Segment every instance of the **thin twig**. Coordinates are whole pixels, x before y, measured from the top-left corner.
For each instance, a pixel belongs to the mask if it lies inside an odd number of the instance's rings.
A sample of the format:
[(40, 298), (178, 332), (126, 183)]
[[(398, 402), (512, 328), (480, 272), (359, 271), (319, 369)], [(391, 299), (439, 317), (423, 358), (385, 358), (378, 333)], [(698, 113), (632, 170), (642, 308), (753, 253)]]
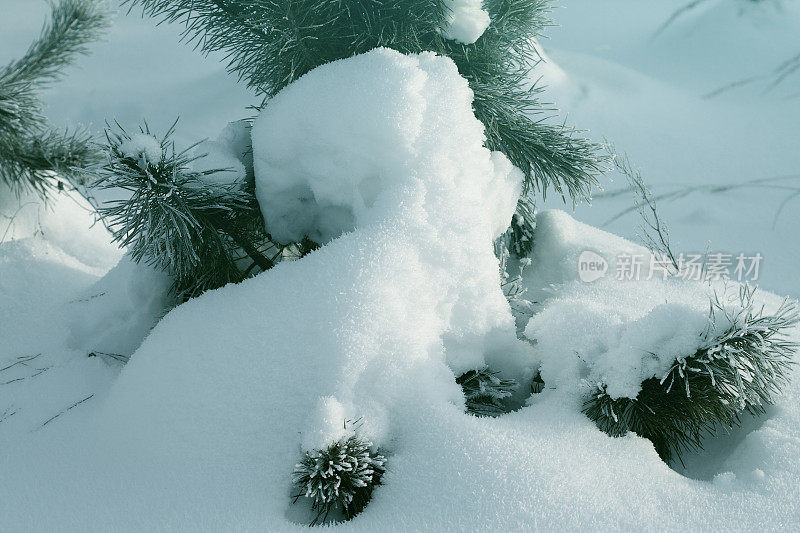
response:
[[(634, 205), (632, 209), (638, 210), (642, 222), (639, 229), (639, 236), (645, 246), (652, 252), (669, 261), (676, 274), (680, 271), (680, 266), (677, 258), (671, 248), (668, 229), (658, 213), (656, 198), (646, 186), (639, 170), (633, 168), (627, 156), (620, 157), (614, 152), (614, 161), (617, 171), (626, 177), (629, 183), (629, 188), (634, 194)], [(610, 145), (612, 152), (614, 147)]]
[(0, 242), (5, 242), (6, 237), (13, 226), (15, 220), (19, 214), (26, 206), (31, 205), (36, 205), (37, 202), (31, 201), (19, 205), (16, 211), (10, 216), (3, 216), (9, 220), (8, 224), (4, 232), (2, 237), (0, 237)]
[(17, 413), (17, 410), (11, 411), (12, 407), (13, 408), (13, 404), (11, 407), (6, 408), (4, 412), (0, 416), (0, 423), (6, 420), (12, 416)]
[(98, 351), (93, 351), (88, 354), (88, 357), (98, 357), (96, 356), (106, 357), (122, 363), (127, 363), (130, 357), (122, 354), (111, 353)]
[[(773, 221), (773, 228), (776, 226), (778, 219), (786, 205), (793, 199), (800, 195), (800, 186), (784, 185), (778, 182), (800, 179), (800, 174), (793, 174), (773, 177), (756, 179), (745, 182), (728, 184), (690, 185), (682, 186), (676, 183), (669, 183), (663, 185), (679, 187), (679, 189), (654, 196), (655, 201), (660, 202), (678, 200), (695, 193), (701, 193), (716, 194), (740, 189), (755, 188), (762, 190), (788, 191), (789, 193), (778, 208)], [(609, 191), (595, 195), (594, 200), (613, 198), (635, 191), (634, 187), (629, 186), (621, 189)], [(600, 225), (605, 227), (626, 215), (638, 209), (635, 205), (616, 213)]]
[(78, 303), (87, 302), (92, 300), (103, 296), (106, 295), (106, 291), (104, 291), (97, 294), (95, 294), (85, 298), (81, 298), (75, 299), (68, 301), (68, 303)]
[(95, 394), (91, 394), (83, 399), (71, 405), (67, 408), (63, 410), (44, 422), (40, 427), (40, 428), (45, 426), (49, 423), (65, 413), (92, 398)]
[(685, 13), (693, 9), (705, 1), (706, 0), (694, 0), (674, 11), (670, 17), (655, 31), (651, 38), (651, 40), (657, 37), (668, 27), (676, 20)]
[(5, 367), (0, 368), (0, 372), (7, 370), (14, 367), (18, 365), (27, 366), (27, 363), (34, 360), (42, 355), (42, 353), (40, 353), (30, 356), (21, 356), (17, 358), (15, 362)]

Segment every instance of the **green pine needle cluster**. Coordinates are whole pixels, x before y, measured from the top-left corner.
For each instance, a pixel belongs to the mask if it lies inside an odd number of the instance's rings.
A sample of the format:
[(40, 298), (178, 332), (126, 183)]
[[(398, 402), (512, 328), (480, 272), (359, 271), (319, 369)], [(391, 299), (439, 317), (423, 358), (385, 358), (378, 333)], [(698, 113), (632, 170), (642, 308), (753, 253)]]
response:
[[(526, 246), (531, 246), (535, 219), (531, 208), (529, 217), (527, 207), (523, 206), (526, 219), (518, 212), (513, 218), (512, 224), (505, 234), (497, 239), (494, 244), (495, 254), (499, 261), (499, 271), (501, 279), (501, 289), (508, 302), (517, 325), (519, 336), (533, 313), (534, 303), (526, 297), (527, 289), (524, 285), (523, 272), (532, 262), (528, 256), (528, 251), (524, 257), (511, 252), (514, 250), (519, 250)], [(512, 265), (516, 265), (516, 272), (510, 272)]]
[(523, 195), (518, 201), (515, 214), (512, 218), (509, 226), (504, 235), (499, 238), (495, 247), (496, 254), (501, 260), (500, 250), (497, 249), (499, 243), (507, 253), (517, 259), (521, 259), (530, 257), (533, 247), (533, 238), (536, 225), (536, 212), (534, 200), (530, 195)]
[[(93, 171), (95, 188), (127, 191), (124, 198), (110, 201), (96, 207), (98, 212), (113, 234), (114, 240), (127, 249), (134, 261), (142, 261), (167, 272), (174, 277), (173, 292), (184, 300), (231, 282), (238, 282), (256, 273), (271, 268), (281, 259), (283, 248), (274, 244), (264, 230), (262, 217), (251, 185), (239, 184), (222, 185), (210, 182), (208, 176), (231, 169), (192, 170), (192, 163), (201, 157), (189, 155), (197, 144), (177, 152), (171, 138), (175, 129), (175, 123), (160, 140), (156, 140), (146, 124), (136, 133), (130, 134), (118, 125), (106, 129), (106, 163)], [(143, 137), (157, 146), (156, 155), (142, 149), (132, 153), (130, 145)], [(305, 252), (313, 246), (303, 242), (299, 247)]]
[(786, 300), (774, 314), (765, 314), (763, 308), (756, 308), (753, 302), (753, 290), (745, 286), (741, 289), (739, 306), (732, 311), (717, 298), (712, 301), (708, 328), (703, 337), (702, 345), (696, 353), (676, 361), (664, 376), (651, 378), (644, 381), (640, 392), (635, 399), (610, 397), (602, 384), (584, 403), (583, 412), (610, 436), (622, 436), (631, 431), (650, 440), (661, 458), (668, 463), (676, 459), (681, 460), (681, 453), (702, 449), (704, 438), (715, 434), (719, 429), (726, 430), (739, 426), (741, 413), (764, 414), (764, 406), (771, 404), (788, 381), (789, 368), (798, 345), (787, 338), (787, 332), (800, 321), (796, 302)]
[(111, 22), (106, 9), (94, 0), (62, 0), (53, 6), (51, 19), (43, 28), (41, 34), (21, 58), (0, 69), (0, 181), (17, 192), (34, 191), (43, 195), (57, 183), (54, 174), (65, 176), (74, 175), (74, 169), (96, 161), (97, 154), (86, 131), (60, 131), (50, 127), (42, 114), (43, 105), (38, 96), (43, 89), (59, 78), (64, 67), (73, 62), (76, 56), (87, 52), (87, 44), (99, 38)]
[(307, 452), (300, 463), (295, 466), (294, 481), (297, 492), (294, 497), (295, 503), (300, 497), (310, 498), (313, 511), (317, 513), (312, 525), (320, 521), (324, 522), (332, 511), (340, 511), (345, 520), (349, 520), (362, 511), (368, 503), (375, 487), (380, 484), (381, 477), (384, 473), (385, 457), (372, 451), (372, 443), (354, 435), (331, 444), (324, 449)]
[(317, 66), (366, 52), (377, 47), (388, 47), (404, 53), (431, 51), (452, 58), (473, 89), (475, 114), (485, 124), (488, 148), (501, 151), (526, 174), (527, 191), (537, 189), (543, 196), (549, 190), (575, 201), (588, 198), (607, 159), (597, 145), (574, 135), (574, 130), (545, 120), (551, 111), (538, 100), (539, 88), (531, 79), (531, 70), (540, 59), (534, 42), (547, 23), (548, 0), (485, 0), (484, 5), (493, 22), (475, 43), (467, 45), (445, 39), (441, 35), (448, 13), (444, 0), (124, 0), (131, 9), (138, 6), (149, 16), (184, 25), (183, 38), (206, 52), (221, 52), (227, 57), (229, 70), (268, 99), (288, 84)]
[(497, 373), (485, 368), (478, 370), (471, 370), (458, 377), (456, 381), (462, 388), (464, 394), (467, 411), (473, 415), (482, 417), (489, 416), (498, 416), (509, 411), (508, 402), (518, 385), (516, 380), (498, 378)]

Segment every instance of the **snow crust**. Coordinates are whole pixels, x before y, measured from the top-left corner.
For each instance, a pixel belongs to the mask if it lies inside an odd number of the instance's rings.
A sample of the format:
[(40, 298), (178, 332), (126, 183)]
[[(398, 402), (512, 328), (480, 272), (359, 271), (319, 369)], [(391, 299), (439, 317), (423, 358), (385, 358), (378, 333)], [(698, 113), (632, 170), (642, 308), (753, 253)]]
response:
[(481, 36), (491, 23), (491, 20), (488, 13), (483, 9), (481, 0), (445, 0), (445, 5), (447, 9), (447, 22), (445, 28), (441, 31), (444, 37), (466, 45), (473, 44)]

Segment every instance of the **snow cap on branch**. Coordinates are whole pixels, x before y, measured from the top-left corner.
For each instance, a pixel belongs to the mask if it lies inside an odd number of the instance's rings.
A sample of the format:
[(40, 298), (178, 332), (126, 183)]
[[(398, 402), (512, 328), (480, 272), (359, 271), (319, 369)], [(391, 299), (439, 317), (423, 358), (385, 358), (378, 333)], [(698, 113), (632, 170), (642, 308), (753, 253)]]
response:
[(130, 138), (123, 141), (119, 146), (120, 153), (133, 159), (146, 158), (146, 162), (153, 164), (161, 162), (163, 158), (161, 142), (152, 135), (144, 133), (132, 133)]
[(447, 0), (445, 3), (448, 9), (446, 17), (447, 19), (447, 24), (441, 33), (445, 38), (453, 40), (466, 45), (473, 44), (481, 36), (491, 23), (489, 15), (482, 7), (482, 0)]

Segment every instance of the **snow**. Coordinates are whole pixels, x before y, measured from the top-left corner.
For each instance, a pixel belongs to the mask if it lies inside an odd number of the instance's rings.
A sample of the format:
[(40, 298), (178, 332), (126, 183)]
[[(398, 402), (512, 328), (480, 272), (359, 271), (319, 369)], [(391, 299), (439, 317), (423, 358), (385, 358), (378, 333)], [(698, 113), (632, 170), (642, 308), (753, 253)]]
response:
[(211, 172), (202, 177), (203, 184), (226, 185), (244, 184), (246, 177), (246, 170), (244, 165), (228, 147), (216, 141), (206, 141), (195, 147), (194, 156), (199, 158), (192, 162), (193, 170), (200, 172)]
[[(317, 94), (316, 71), (264, 112), (286, 117), (294, 113), (311, 138), (296, 138), (300, 150), (339, 149), (363, 176), (392, 165), (370, 167), (344, 136), (343, 128), (355, 128), (352, 144), (374, 142), (370, 122), (382, 123), (410, 170), (381, 182), (371, 209), (352, 180), (316, 151), (302, 152), (337, 176), (336, 187), (325, 187), (313, 171), (304, 179), (288, 159), (278, 178), (316, 190), (315, 214), (337, 204), (349, 217), (285, 218), (288, 237), (307, 231), (325, 232), (328, 244), (304, 259), (179, 305), (143, 340), (157, 313), (161, 280), (123, 261), (113, 275), (98, 279), (121, 258), (100, 226), (68, 197), (19, 217), (0, 245), (0, 369), (0, 406), (0, 512), (5, 528), (17, 530), (301, 530), (313, 518), (301, 504), (291, 505), (291, 472), (304, 450), (340, 435), (339, 418), (355, 419), (386, 456), (387, 473), (363, 514), (333, 529), (356, 531), (596, 529), (715, 530), (795, 529), (800, 520), (800, 380), (797, 375), (765, 417), (744, 417), (742, 428), (707, 439), (705, 452), (685, 457), (686, 467), (664, 465), (649, 442), (634, 435), (610, 439), (580, 413), (580, 392), (590, 378), (613, 381), (618, 395), (631, 395), (640, 376), (658, 372), (667, 356), (691, 346), (713, 286), (673, 281), (616, 281), (617, 257), (644, 252), (641, 247), (593, 226), (633, 239), (635, 213), (607, 222), (631, 203), (619, 180), (605, 184), (609, 193), (572, 214), (543, 210), (537, 218), (536, 252), (524, 278), (538, 315), (526, 329), (536, 346), (517, 342), (489, 246), (506, 199), (503, 191), (504, 161), (465, 141), (464, 162), (442, 146), (450, 137), (478, 136), (466, 110), (467, 93), (444, 60), (394, 57), (384, 52), (368, 58), (399, 82), (388, 90), (346, 61), (328, 68), (354, 70), (352, 80), (337, 79), (338, 89), (365, 95), (357, 80), (376, 90), (362, 110), (353, 105), (321, 115), (340, 134), (326, 139), (293, 90)], [(768, 92), (766, 76), (707, 100), (702, 96), (739, 78), (764, 75), (796, 51), (797, 2), (708, 0), (653, 39), (652, 33), (684, 0), (650, 3), (627, 0), (570, 0), (545, 44), (553, 63), (540, 66), (551, 98), (596, 139), (610, 138), (638, 164), (657, 195), (691, 186), (709, 187), (659, 204), (678, 251), (728, 250), (764, 253), (762, 286), (798, 297), (798, 211), (791, 201), (774, 224), (785, 190), (740, 187), (716, 192), (712, 187), (797, 173), (795, 77)], [(184, 145), (215, 133), (257, 101), (223, 73), (217, 58), (205, 59), (177, 43), (177, 28), (120, 14), (108, 41), (45, 95), (55, 124), (119, 118), (126, 127), (146, 117), (154, 128), (183, 116), (177, 140)], [(455, 375), (484, 363), (522, 380), (541, 361), (547, 388), (515, 412), (494, 420), (466, 416)], [(0, 61), (19, 55), (39, 28), (47, 4), (6, 0)], [(432, 109), (408, 108), (409, 116), (427, 125), (417, 131), (385, 116), (399, 94)], [(581, 282), (577, 261), (587, 249), (609, 262), (605, 278)], [(114, 348), (123, 352), (144, 341), (127, 365), (86, 351)], [(247, 157), (246, 129), (239, 125), (231, 153)], [(436, 90), (453, 92), (452, 114), (443, 113)], [(781, 299), (761, 290), (758, 301), (774, 310)], [(294, 147), (257, 145), (264, 158)], [(629, 347), (657, 353), (643, 365)], [(438, 147), (417, 157), (408, 144)], [(109, 296), (87, 300), (105, 283)], [(593, 363), (582, 368), (574, 350)], [(119, 327), (103, 326), (104, 314)], [(85, 315), (86, 331), (75, 329)]]
[(163, 158), (161, 143), (154, 136), (143, 133), (135, 133), (130, 135), (130, 138), (125, 140), (119, 145), (119, 149), (122, 154), (128, 157), (136, 159), (142, 158), (148, 163), (153, 164), (157, 164), (161, 162)]
[[(252, 133), (257, 195), (270, 233), (280, 242), (298, 241), (307, 236), (318, 243), (326, 243), (344, 233), (384, 217), (387, 209), (395, 209), (408, 197), (409, 178), (430, 179), (430, 174), (446, 172), (440, 179), (450, 181), (454, 169), (462, 168), (452, 155), (461, 146), (480, 146), (485, 139), (482, 126), (471, 114), (472, 92), (449, 59), (434, 60), (429, 54), (407, 57), (385, 49), (379, 49), (352, 60), (337, 62), (317, 68), (313, 75), (305, 76), (271, 100), (255, 122)], [(486, 196), (487, 207), (495, 214), (485, 236), (486, 243), (506, 229), (513, 213), (509, 208), (509, 198), (514, 198), (516, 189), (504, 183), (505, 176), (514, 174), (518, 186), (521, 176), (501, 154), (485, 151), (471, 160), (465, 150), (462, 156), (479, 172), (493, 180), (499, 194)], [(431, 141), (430, 132), (448, 122), (455, 129), (447, 136)], [(436, 215), (452, 221), (447, 233), (453, 232), (459, 215), (453, 206)], [(440, 77), (449, 83), (444, 89), (434, 85)], [(320, 83), (331, 87), (327, 92), (319, 90)], [(441, 95), (450, 94), (447, 102)]]
[[(289, 220), (280, 211), (283, 186), (296, 191), (295, 179), (303, 178), (320, 205), (357, 198), (356, 202), (335, 207), (353, 209), (353, 228), (330, 223), (333, 217), (317, 216), (318, 230), (303, 219), (290, 219), (283, 232), (314, 230), (333, 239), (321, 250), (301, 260), (273, 269), (269, 274), (188, 302), (165, 317), (136, 353), (115, 385), (107, 407), (116, 434), (122, 431), (145, 435), (168, 430), (181, 436), (182, 446), (201, 437), (211, 450), (249, 448), (251, 428), (273, 426), (267, 449), (296, 449), (299, 429), (307, 446), (340, 439), (344, 420), (359, 420), (370, 426), (386, 426), (388, 438), (400, 438), (420, 400), (431, 395), (433, 403), (464, 403), (446, 361), (456, 367), (484, 367), (485, 337), (489, 332), (517, 345), (513, 320), (502, 292), (492, 242), (511, 219), (521, 186), (522, 174), (483, 146), (483, 128), (471, 112), (471, 91), (450, 60), (429, 54), (409, 56), (383, 49), (318, 68), (271, 100), (253, 128), (257, 190), (267, 215)], [(273, 490), (283, 493), (288, 464), (270, 467)], [(378, 177), (369, 206), (358, 195), (359, 183)], [(257, 300), (283, 302), (247, 318), (235, 309), (255, 309)], [(384, 436), (365, 434), (377, 446), (390, 444)], [(270, 405), (280, 419), (264, 419)], [(147, 398), (137, 398), (144, 386), (149, 390)], [(258, 356), (232, 360), (230, 354)], [(349, 125), (344, 132), (334, 130), (337, 124)], [(524, 357), (517, 362), (519, 373), (525, 366)]]
[(482, 2), (479, 0), (447, 0), (444, 2), (447, 10), (447, 23), (441, 34), (446, 38), (453, 40), (463, 44), (472, 44), (481, 36), (491, 23), (489, 15), (482, 7)]
[(249, 127), (245, 121), (237, 121), (227, 125), (215, 140), (206, 140), (200, 143), (194, 150), (194, 157), (198, 158), (192, 162), (193, 170), (200, 172), (217, 171), (206, 175), (202, 179), (204, 184), (242, 187), (247, 182), (247, 167), (253, 168), (252, 153)]
[[(636, 397), (644, 380), (651, 377), (661, 378), (678, 358), (698, 351), (708, 322), (708, 304), (712, 291), (704, 284), (673, 279), (665, 280), (658, 278), (647, 281), (619, 281), (610, 276), (591, 283), (575, 280), (565, 281), (558, 288), (550, 286), (550, 297), (543, 301), (526, 327), (525, 336), (536, 342), (536, 352), (541, 361), (541, 376), (547, 385), (585, 395), (587, 386), (605, 384), (610, 397)], [(558, 258), (567, 259), (578, 250), (573, 249), (567, 254), (553, 246), (547, 246), (554, 239), (547, 234), (552, 226), (539, 224), (536, 230), (533, 266), (524, 271), (524, 278), (543, 278), (537, 258), (543, 257), (541, 268), (546, 270)], [(577, 271), (577, 261), (561, 261), (565, 279)], [(580, 224), (562, 215), (559, 229), (566, 233)], [(606, 252), (614, 250), (605, 246)]]
[[(549, 29), (544, 44), (553, 63), (534, 73), (547, 87), (543, 100), (556, 102), (570, 123), (589, 130), (589, 136), (597, 141), (609, 140), (637, 166), (659, 200), (659, 212), (670, 228), (675, 252), (703, 253), (708, 249), (734, 254), (759, 252), (765, 257), (757, 284), (764, 289), (800, 297), (800, 280), (795, 273), (800, 256), (794, 243), (800, 222), (798, 198), (790, 196), (798, 186), (797, 127), (800, 115), (796, 94), (800, 88), (799, 73), (768, 91), (772, 71), (798, 52), (797, 29), (800, 24), (800, 3), (793, 1), (706, 0), (655, 37), (655, 32), (684, 1), (638, 2), (627, 0), (571, 0), (564, 8), (552, 12), (560, 26)], [(635, 211), (615, 218), (632, 205), (632, 195), (624, 193), (625, 178), (612, 172), (590, 204), (579, 205), (574, 213), (578, 220), (632, 240), (636, 240), (638, 217)], [(750, 77), (757, 79), (710, 98), (704, 97), (719, 88)], [(558, 198), (549, 198), (537, 208), (565, 208)], [(759, 185), (755, 180), (772, 180)]]
[(10, 190), (5, 184), (0, 184), (0, 243), (45, 239), (48, 247), (67, 257), (82, 271), (93, 274), (103, 274), (116, 263), (120, 255), (116, 246), (109, 241), (109, 235), (105, 228), (97, 221), (93, 211), (86, 201), (77, 194), (61, 194), (44, 201), (36, 194)]
[(345, 439), (354, 433), (346, 423), (348, 415), (343, 405), (333, 396), (318, 398), (317, 404), (312, 412), (309, 425), (313, 429), (304, 433), (301, 447), (303, 451), (311, 452), (326, 448), (338, 441)]
[(167, 274), (142, 263), (137, 264), (125, 255), (114, 268), (75, 299), (71, 308), (74, 316), (69, 324), (70, 332), (68, 344), (71, 348), (80, 349), (88, 353), (100, 352), (128, 357), (137, 349), (143, 340), (164, 314), (178, 303), (169, 293), (172, 281)]

